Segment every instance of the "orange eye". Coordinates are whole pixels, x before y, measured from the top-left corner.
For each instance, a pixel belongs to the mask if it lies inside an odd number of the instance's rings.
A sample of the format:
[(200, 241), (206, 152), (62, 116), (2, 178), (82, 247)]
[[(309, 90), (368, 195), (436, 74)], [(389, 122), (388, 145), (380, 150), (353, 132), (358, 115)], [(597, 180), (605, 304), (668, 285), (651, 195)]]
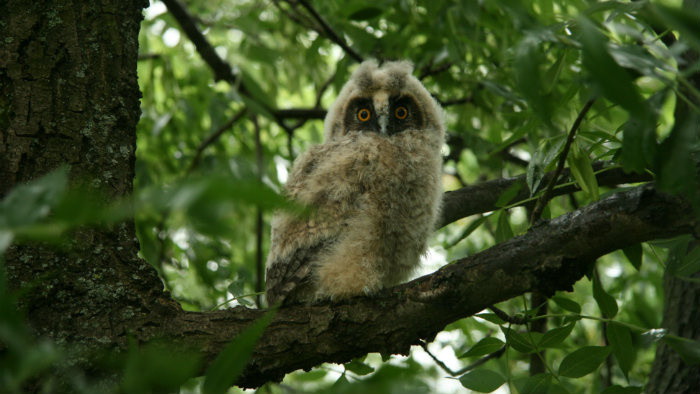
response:
[(357, 117), (360, 121), (365, 122), (369, 120), (371, 116), (371, 115), (370, 111), (366, 108), (363, 108), (359, 110), (357, 114)]
[(399, 106), (401, 107), (396, 108), (395, 112), (395, 116), (396, 118), (401, 120), (405, 119), (408, 115), (408, 110), (403, 106)]

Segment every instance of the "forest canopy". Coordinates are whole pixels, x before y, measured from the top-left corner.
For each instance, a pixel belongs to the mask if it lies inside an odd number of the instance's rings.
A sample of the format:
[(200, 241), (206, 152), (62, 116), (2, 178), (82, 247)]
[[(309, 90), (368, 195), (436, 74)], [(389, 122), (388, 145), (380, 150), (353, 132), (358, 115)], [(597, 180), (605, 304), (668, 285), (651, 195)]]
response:
[[(58, 367), (75, 356), (70, 345), (33, 338), (43, 323), (32, 315), (31, 285), (13, 282), (13, 261), (41, 266), (42, 261), (17, 257), (12, 245), (47, 244), (59, 249), (88, 240), (82, 228), (110, 228), (133, 222), (139, 245), (138, 256), (152, 267), (185, 316), (255, 320), (222, 343), (203, 340), (206, 356), (190, 356), (163, 351), (154, 338), (178, 339), (191, 331), (136, 334), (132, 340), (104, 338), (122, 354), (108, 366), (119, 378), (104, 392), (235, 392), (256, 386), (261, 393), (328, 392), (406, 392), (591, 393), (692, 392), (688, 382), (700, 382), (700, 326), (700, 269), (700, 1), (452, 1), (374, 0), (329, 1), (155, 0), (142, 12), (135, 69), (141, 94), (132, 192), (115, 196), (109, 178), (130, 176), (101, 172), (102, 185), (70, 163), (20, 186), (0, 190), (0, 253), (7, 251), (8, 272), (1, 278), (0, 386), (14, 392), (52, 386), (52, 377), (89, 377), (85, 387), (99, 387), (87, 369), (65, 371)], [(295, 157), (322, 140), (325, 113), (357, 65), (366, 59), (411, 61), (418, 78), (444, 109), (447, 133), (443, 151), (443, 212), (416, 281), (372, 296), (285, 312), (246, 311), (267, 308), (262, 294), (272, 212), (282, 209), (305, 209), (285, 199), (282, 190)], [(281, 361), (268, 371), (259, 365), (274, 358), (262, 349), (275, 347), (266, 338), (280, 320), (304, 314), (339, 323), (346, 352), (299, 356), (300, 363)], [(382, 311), (382, 305), (415, 307), (415, 297), (427, 288), (444, 290), (445, 297), (426, 298), (425, 309), (443, 317), (437, 328), (416, 320), (406, 322), (406, 338), (387, 334), (386, 345), (364, 340), (369, 317), (338, 319), (342, 311)], [(16, 115), (12, 100), (0, 98), (0, 129), (9, 136)], [(0, 88), (11, 77), (9, 62), (0, 61)], [(663, 380), (670, 367), (677, 370), (678, 388)], [(114, 148), (129, 163), (131, 147)], [(91, 246), (80, 253), (101, 254)], [(120, 124), (104, 117), (102, 125)], [(487, 262), (494, 271), (479, 271)], [(504, 301), (493, 306), (480, 300)]]

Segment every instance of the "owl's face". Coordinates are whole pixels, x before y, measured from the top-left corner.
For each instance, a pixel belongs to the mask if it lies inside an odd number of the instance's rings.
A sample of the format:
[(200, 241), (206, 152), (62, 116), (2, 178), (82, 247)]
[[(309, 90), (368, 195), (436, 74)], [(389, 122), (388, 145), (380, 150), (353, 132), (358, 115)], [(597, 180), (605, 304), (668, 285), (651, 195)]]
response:
[(346, 132), (376, 132), (383, 135), (393, 135), (409, 129), (422, 129), (424, 125), (421, 111), (415, 100), (411, 95), (393, 96), (386, 94), (376, 94), (372, 97), (358, 97), (349, 102), (345, 110), (345, 116), (343, 120), (343, 127)]
[(330, 140), (354, 133), (377, 133), (378, 135), (390, 137), (408, 131), (424, 130), (435, 134), (436, 138), (442, 138), (443, 131), (441, 111), (438, 105), (419, 81), (411, 75), (412, 65), (407, 62), (389, 62), (379, 67), (375, 61), (370, 60), (361, 64), (341, 91), (325, 120), (325, 139)]

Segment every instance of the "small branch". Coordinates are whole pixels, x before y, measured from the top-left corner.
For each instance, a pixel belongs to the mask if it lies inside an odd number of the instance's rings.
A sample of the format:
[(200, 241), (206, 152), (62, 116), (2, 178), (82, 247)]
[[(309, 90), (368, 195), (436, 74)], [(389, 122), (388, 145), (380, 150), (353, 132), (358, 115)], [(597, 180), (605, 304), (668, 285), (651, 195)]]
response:
[(323, 95), (330, 85), (334, 79), (336, 75), (337, 71), (337, 67), (335, 72), (326, 80), (317, 93), (316, 99), (314, 107), (316, 109), (320, 109), (321, 103), (321, 102)]
[(275, 111), (274, 115), (284, 119), (290, 118), (293, 119), (324, 119), (326, 115), (327, 111), (321, 108), (290, 108), (288, 109), (282, 109)]
[(573, 142), (576, 133), (585, 116), (595, 101), (595, 97), (587, 101), (575, 120), (570, 130), (564, 147), (561, 153), (560, 152), (558, 163), (554, 174), (550, 180), (545, 191), (538, 200), (533, 210), (530, 222), (531, 225), (540, 218), (545, 207), (552, 197), (552, 192), (563, 170), (570, 147)]
[(495, 352), (491, 353), (486, 356), (463, 368), (456, 371), (454, 371), (445, 364), (431, 352), (429, 350), (426, 342), (421, 340), (419, 344), (428, 355), (435, 361), (438, 366), (446, 372), (453, 377), (459, 376), (479, 366), (484, 364), (488, 361), (492, 359), (497, 358), (504, 354), (506, 348), (505, 346)]
[[(197, 27), (194, 18), (178, 0), (163, 0), (169, 11), (178, 22), (185, 33), (194, 44), (197, 50), (205, 61), (210, 67), (214, 73), (215, 81), (227, 81), (236, 86), (240, 85), (240, 79), (238, 75), (234, 73), (232, 68), (228, 63), (221, 59), (214, 49)], [(240, 86), (240, 93), (248, 94), (244, 86)]]
[[(255, 254), (256, 260), (256, 284), (255, 288), (256, 294), (256, 304), (258, 308), (262, 308), (262, 294), (264, 291), (264, 254), (262, 245), (263, 237), (263, 212), (259, 204), (256, 208), (256, 250)], [(262, 184), (264, 171), (263, 154), (263, 150), (261, 140), (261, 130), (255, 114), (251, 114), (251, 120), (254, 126), (255, 142), (256, 162), (258, 181)]]
[[(544, 373), (546, 370), (545, 364), (546, 360), (546, 354), (545, 349), (540, 349), (538, 353), (531, 354), (530, 356), (529, 375), (533, 376), (540, 373)], [(547, 297), (539, 292), (533, 292), (531, 295), (530, 308), (537, 311), (536, 314), (537, 317), (547, 315), (548, 310)], [(533, 320), (530, 325), (530, 330), (533, 332), (537, 332), (543, 334), (547, 331), (548, 318), (543, 318), (541, 319)]]
[(327, 37), (338, 45), (352, 58), (359, 63), (363, 61), (363, 57), (347, 45), (343, 39), (339, 37), (323, 18), (319, 15), (313, 7), (305, 0), (298, 0), (301, 5), (308, 11), (319, 24), (323, 29)]
[(501, 319), (508, 323), (513, 324), (521, 325), (526, 324), (529, 320), (525, 317), (511, 316), (502, 310), (492, 305), (488, 308)]
[(421, 70), (418, 79), (422, 81), (429, 76), (435, 75), (448, 70), (453, 64), (452, 62), (446, 62), (435, 68), (432, 68), (433, 65), (431, 60), (431, 63)]
[(238, 112), (228, 121), (218, 129), (199, 145), (196, 152), (194, 157), (187, 171), (188, 174), (191, 173), (198, 164), (201, 157), (202, 152), (210, 145), (220, 138), (223, 133), (229, 129), (234, 125), (245, 115), (247, 111), (246, 106)]
[[(441, 215), (437, 227), (442, 227), (459, 219), (476, 214), (484, 213), (499, 209), (494, 203), (502, 193), (516, 183), (521, 185), (519, 192), (511, 201), (515, 202), (520, 201), (522, 205), (532, 202), (526, 180), (526, 174), (512, 178), (491, 180), (467, 186), (457, 190), (446, 192), (443, 197)], [(625, 173), (621, 168), (615, 167), (606, 169), (607, 162), (594, 162), (593, 167), (598, 184), (602, 186), (614, 186), (622, 184), (651, 181), (653, 177), (647, 173), (640, 174), (636, 173)], [(580, 190), (577, 186), (573, 184), (561, 187), (564, 182), (559, 181), (552, 192), (552, 196), (568, 194)], [(550, 172), (544, 175), (543, 182), (547, 182), (554, 174)], [(562, 172), (563, 178), (568, 177), (570, 171), (566, 169)]]
[(455, 105), (463, 104), (468, 103), (472, 103), (473, 101), (473, 96), (467, 96), (469, 97), (465, 97), (456, 99), (446, 100), (444, 101), (438, 98), (436, 98), (438, 102), (443, 108)]

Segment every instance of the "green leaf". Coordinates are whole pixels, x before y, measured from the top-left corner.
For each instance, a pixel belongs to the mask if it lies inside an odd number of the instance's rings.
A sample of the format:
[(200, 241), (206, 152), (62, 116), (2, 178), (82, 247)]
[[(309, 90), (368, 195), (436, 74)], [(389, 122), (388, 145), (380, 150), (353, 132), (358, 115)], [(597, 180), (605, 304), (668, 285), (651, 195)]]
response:
[(624, 254), (630, 263), (634, 266), (637, 271), (641, 268), (643, 252), (641, 244), (636, 244), (631, 246), (624, 248), (622, 250)]
[(348, 363), (344, 364), (345, 369), (354, 373), (358, 375), (363, 376), (374, 372), (374, 368), (366, 364), (359, 360), (355, 359)]
[(447, 244), (446, 244), (445, 248), (453, 247), (466, 238), (485, 222), (488, 218), (488, 216), (484, 216), (482, 215), (477, 218), (470, 223), (459, 235), (459, 236), (452, 240)]
[(682, 277), (688, 277), (700, 270), (700, 247), (694, 246), (693, 249), (685, 254), (672, 259), (667, 267), (668, 272), (674, 275)]
[(492, 392), (499, 388), (506, 380), (503, 376), (496, 372), (486, 369), (478, 369), (469, 372), (461, 376), (459, 379), (463, 387), (467, 388), (474, 391), (487, 393)]
[(616, 300), (605, 291), (602, 286), (596, 272), (593, 276), (593, 295), (604, 317), (609, 318), (613, 318), (617, 314), (618, 310), (618, 306)]
[(667, 334), (661, 340), (676, 351), (686, 364), (696, 366), (700, 366), (700, 341), (696, 341), (672, 335)]
[(661, 19), (666, 24), (681, 32), (681, 41), (686, 41), (697, 48), (700, 48), (700, 13), (696, 10), (688, 9), (690, 7), (676, 8), (655, 4), (650, 7), (655, 15)]
[(580, 39), (582, 47), (584, 68), (588, 71), (597, 87), (608, 99), (624, 108), (636, 119), (648, 119), (649, 115), (645, 104), (628, 72), (617, 64), (608, 51), (607, 46), (608, 40), (591, 21), (585, 18), (579, 18), (578, 20), (581, 31)]
[(553, 347), (557, 346), (563, 342), (571, 333), (576, 323), (572, 322), (562, 327), (558, 327), (548, 331), (543, 335), (538, 344), (538, 347), (542, 348)]
[(607, 338), (613, 353), (618, 363), (626, 378), (628, 378), (628, 374), (636, 358), (636, 350), (633, 345), (631, 333), (628, 328), (615, 322), (611, 322), (607, 324), (606, 331)]
[(523, 184), (519, 182), (515, 182), (509, 186), (499, 197), (495, 204), (496, 207), (504, 207), (514, 199), (518, 194), (523, 185)]
[(351, 20), (359, 21), (363, 21), (373, 19), (381, 15), (383, 11), (381, 8), (375, 7), (367, 7), (354, 11), (347, 17)]
[(242, 82), (248, 91), (249, 95), (240, 95), (241, 100), (254, 112), (268, 118), (274, 120), (274, 116), (270, 112), (270, 110), (274, 109), (274, 102), (257, 81), (247, 71), (243, 70), (240, 74)]
[(579, 315), (581, 312), (581, 306), (576, 302), (566, 297), (562, 296), (555, 296), (550, 298), (561, 308)]
[(196, 354), (185, 352), (180, 352), (173, 350), (172, 345), (160, 344), (148, 344), (140, 348), (135, 343), (129, 348), (123, 368), (122, 388), (123, 392), (136, 393), (163, 392), (175, 392), (187, 380), (196, 375), (200, 366), (200, 359)]
[(643, 388), (635, 386), (624, 387), (617, 385), (613, 385), (604, 389), (600, 394), (640, 394)]
[(571, 146), (567, 159), (571, 172), (575, 179), (578, 185), (592, 200), (597, 201), (599, 198), (599, 190), (597, 180), (594, 173), (591, 161), (588, 155), (581, 151), (576, 140), (574, 141)]
[(466, 352), (458, 358), (472, 357), (476, 357), (485, 355), (493, 353), (501, 349), (505, 344), (500, 340), (496, 338), (492, 337), (484, 338), (477, 343)]
[(590, 346), (586, 346), (575, 351), (564, 358), (559, 368), (559, 375), (574, 378), (578, 378), (586, 375), (596, 370), (599, 365), (603, 363), (612, 350), (608, 347)]
[(521, 389), (519, 391), (520, 394), (540, 394), (547, 393), (550, 385), (551, 379), (551, 374), (537, 374), (527, 378)]
[(481, 313), (474, 316), (488, 321), (495, 324), (500, 325), (505, 324), (505, 321), (493, 313)]
[(269, 325), (276, 310), (271, 309), (260, 318), (254, 322), (229, 343), (221, 352), (208, 368), (206, 372), (202, 390), (204, 394), (217, 394), (225, 392), (233, 385), (243, 370), (254, 349), (255, 345), (265, 329)]
[(507, 344), (516, 350), (522, 353), (532, 353), (536, 350), (532, 343), (524, 335), (520, 334), (515, 331), (511, 329), (506, 327), (502, 327), (502, 331), (504, 332), (506, 338)]
[(498, 222), (497, 227), (495, 233), (495, 238), (497, 243), (503, 242), (511, 238), (513, 238), (514, 234), (511, 227), (509, 219), (509, 213), (505, 210), (501, 210), (498, 215)]
[(49, 215), (53, 207), (59, 203), (66, 190), (68, 182), (68, 168), (64, 166), (26, 184), (22, 184), (17, 186), (10, 191), (0, 203), (0, 228), (11, 229), (33, 224)]
[(516, 80), (518, 88), (540, 120), (547, 124), (551, 123), (552, 101), (543, 96), (543, 89), (542, 74), (540, 71), (540, 66), (544, 61), (540, 47), (541, 40), (535, 34), (527, 34), (517, 47), (515, 55), (515, 64)]
[(691, 201), (695, 201), (696, 207), (700, 207), (700, 202), (695, 199), (698, 193), (697, 167), (691, 153), (700, 141), (698, 130), (698, 124), (700, 124), (700, 117), (696, 114), (689, 114), (683, 119), (677, 120), (670, 134), (660, 145), (657, 163), (657, 177), (656, 184), (659, 189), (676, 194), (684, 194)]

